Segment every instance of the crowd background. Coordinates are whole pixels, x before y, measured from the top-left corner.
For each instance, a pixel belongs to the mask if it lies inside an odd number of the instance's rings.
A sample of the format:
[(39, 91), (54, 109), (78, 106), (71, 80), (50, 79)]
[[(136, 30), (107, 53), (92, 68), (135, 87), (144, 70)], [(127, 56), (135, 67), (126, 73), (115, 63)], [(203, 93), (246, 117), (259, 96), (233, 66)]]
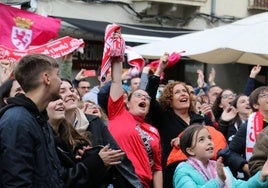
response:
[[(1, 107), (0, 116), (0, 173), (1, 187), (17, 187), (21, 186), (46, 187), (132, 187), (159, 188), (186, 187), (190, 185), (204, 185), (222, 187), (229, 185), (228, 181), (231, 176), (234, 188), (247, 184), (259, 187), (267, 187), (267, 152), (266, 142), (268, 111), (268, 86), (257, 87), (256, 78), (262, 68), (258, 65), (253, 67), (244, 86), (244, 90), (237, 94), (230, 88), (222, 88), (220, 83), (214, 82), (217, 74), (213, 68), (206, 79), (202, 70), (196, 69), (196, 84), (186, 83), (182, 80), (173, 80), (163, 83), (163, 77), (169, 62), (170, 54), (164, 53), (160, 59), (155, 69), (145, 65), (139, 75), (133, 75), (123, 72), (122, 58), (111, 58), (111, 68), (107, 71), (105, 79), (101, 79), (100, 75), (101, 71), (97, 71), (98, 84), (94, 85), (88, 81), (88, 70), (82, 69), (72, 78), (72, 54), (57, 60), (44, 55), (36, 54), (24, 56), (17, 64), (1, 61), (0, 90)], [(192, 151), (202, 141), (204, 153), (209, 152), (203, 161), (201, 156)], [(182, 174), (183, 168), (190, 168), (194, 173), (201, 175), (201, 181), (195, 181), (191, 173)], [(188, 143), (184, 141), (183, 134), (190, 134)], [(192, 184), (182, 183), (188, 178)], [(199, 140), (198, 133), (206, 135)], [(209, 178), (202, 179), (209, 172)], [(187, 133), (193, 127), (192, 133)], [(229, 167), (227, 172), (224, 167)]]

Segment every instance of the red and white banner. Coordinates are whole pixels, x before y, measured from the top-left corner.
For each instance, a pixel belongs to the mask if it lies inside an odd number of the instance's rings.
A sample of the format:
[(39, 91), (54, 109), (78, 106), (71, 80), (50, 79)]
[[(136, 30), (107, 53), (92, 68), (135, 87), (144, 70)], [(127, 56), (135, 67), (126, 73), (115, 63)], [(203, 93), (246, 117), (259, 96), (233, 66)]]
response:
[(53, 18), (49, 17), (45, 17), (34, 13), (16, 8), (0, 3), (0, 23), (1, 27), (0, 32), (0, 45), (3, 45), (11, 49), (17, 49), (21, 50), (28, 49), (30, 45), (41, 45), (46, 43), (50, 40), (57, 37), (60, 29), (61, 21), (60, 19)]
[(141, 55), (134, 51), (132, 47), (128, 46), (126, 46), (125, 53), (127, 54), (127, 58), (128, 64), (132, 66), (128, 71), (128, 75), (132, 77), (138, 76), (142, 71), (143, 68), (145, 64), (145, 61)]
[(119, 25), (115, 24), (108, 24), (106, 27), (104, 41), (104, 48), (102, 60), (100, 78), (101, 76), (101, 80), (105, 80), (106, 74), (111, 65), (111, 58), (116, 57), (120, 58), (123, 62), (124, 57), (125, 47), (125, 42), (121, 35), (121, 28)]
[(82, 39), (78, 39), (67, 36), (66, 37), (60, 38), (56, 40), (43, 45), (39, 46), (26, 50), (21, 50), (11, 49), (5, 46), (1, 45), (0, 46), (0, 60), (4, 59), (12, 62), (16, 62), (17, 61), (22, 57), (28, 54), (38, 53), (45, 54), (54, 58), (58, 58), (66, 55), (69, 54), (78, 49), (82, 49), (84, 46), (84, 42)]

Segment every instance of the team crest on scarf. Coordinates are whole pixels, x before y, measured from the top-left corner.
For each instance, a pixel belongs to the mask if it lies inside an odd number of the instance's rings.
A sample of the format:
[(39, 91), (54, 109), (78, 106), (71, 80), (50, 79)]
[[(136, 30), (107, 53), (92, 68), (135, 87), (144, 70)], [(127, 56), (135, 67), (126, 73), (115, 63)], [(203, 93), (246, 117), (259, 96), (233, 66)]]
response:
[(20, 50), (23, 50), (27, 48), (31, 44), (32, 40), (32, 31), (30, 28), (33, 23), (30, 19), (19, 17), (14, 18), (14, 19), (16, 26), (13, 26), (12, 29), (11, 40), (14, 46)]

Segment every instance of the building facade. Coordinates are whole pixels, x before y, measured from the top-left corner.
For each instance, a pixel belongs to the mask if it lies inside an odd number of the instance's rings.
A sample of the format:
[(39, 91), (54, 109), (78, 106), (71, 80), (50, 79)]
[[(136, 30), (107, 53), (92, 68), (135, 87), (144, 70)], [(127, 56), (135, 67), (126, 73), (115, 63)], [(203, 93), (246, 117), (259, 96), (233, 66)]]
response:
[[(85, 54), (76, 54), (74, 61), (74, 73), (81, 68), (96, 69), (100, 65), (102, 53), (104, 30), (104, 25), (100, 27), (101, 23), (118, 23), (128, 28), (137, 29), (131, 34), (127, 35), (126, 40), (128, 45), (134, 46), (156, 40), (163, 40), (169, 36), (162, 37), (161, 36), (152, 36), (153, 30), (166, 31), (162, 33), (171, 33), (171, 37), (189, 33), (228, 24), (240, 19), (268, 10), (268, 0), (205, 0), (120, 0), (116, 1), (110, 0), (38, 0), (37, 11), (42, 14), (63, 18), (63, 23), (60, 35), (68, 35), (78, 38), (83, 38), (86, 42)], [(204, 70), (206, 76), (213, 66), (216, 70), (216, 83), (224, 88), (230, 88), (238, 92), (242, 92), (252, 66), (234, 63), (220, 65), (206, 64), (198, 62), (186, 58), (167, 74), (168, 79), (181, 80), (195, 85), (197, 77), (196, 70), (200, 68)], [(262, 72), (257, 78), (261, 84), (267, 84), (267, 68), (263, 67)], [(80, 26), (75, 25), (77, 21), (71, 22), (69, 18), (84, 21)], [(145, 34), (137, 34), (139, 30), (145, 30), (150, 31)], [(83, 24), (92, 29), (87, 30), (83, 26)], [(97, 31), (103, 30), (101, 33)]]

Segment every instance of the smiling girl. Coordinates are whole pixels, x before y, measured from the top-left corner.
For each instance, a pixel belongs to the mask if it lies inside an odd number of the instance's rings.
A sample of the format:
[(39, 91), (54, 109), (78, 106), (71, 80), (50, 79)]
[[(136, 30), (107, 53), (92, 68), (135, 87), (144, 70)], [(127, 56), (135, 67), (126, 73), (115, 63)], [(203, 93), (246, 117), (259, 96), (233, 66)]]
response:
[(235, 179), (232, 174), (228, 167), (224, 167), (222, 162), (222, 158), (220, 158), (216, 161), (210, 160), (213, 156), (214, 150), (214, 144), (212, 140), (211, 136), (207, 128), (199, 124), (194, 124), (185, 129), (181, 136), (180, 143), (180, 147), (182, 151), (188, 158), (186, 162), (181, 162), (177, 167), (174, 174), (173, 182), (175, 188), (202, 187), (212, 188), (223, 187), (232, 187), (236, 188), (249, 187), (268, 187), (268, 180), (266, 179), (268, 175), (268, 160), (264, 165), (261, 171), (252, 177), (247, 181), (239, 180)]

